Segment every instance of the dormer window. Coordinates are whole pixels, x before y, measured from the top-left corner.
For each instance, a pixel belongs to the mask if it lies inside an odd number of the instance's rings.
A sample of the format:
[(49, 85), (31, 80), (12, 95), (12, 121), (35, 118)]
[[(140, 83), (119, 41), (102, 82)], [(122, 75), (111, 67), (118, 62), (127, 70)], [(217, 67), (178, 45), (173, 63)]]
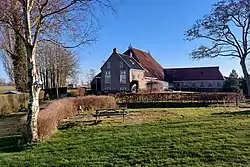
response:
[(107, 69), (110, 69), (111, 67), (111, 62), (107, 62)]
[(134, 65), (135, 64), (130, 58), (130, 62)]
[(120, 68), (124, 68), (124, 64), (123, 61), (120, 61)]

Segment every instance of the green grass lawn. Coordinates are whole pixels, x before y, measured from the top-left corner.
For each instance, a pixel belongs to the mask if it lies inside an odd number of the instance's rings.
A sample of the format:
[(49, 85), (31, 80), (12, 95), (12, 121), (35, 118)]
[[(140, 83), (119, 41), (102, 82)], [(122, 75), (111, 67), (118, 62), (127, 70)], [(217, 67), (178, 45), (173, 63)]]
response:
[[(0, 150), (0, 166), (101, 166), (184, 166), (238, 166), (250, 166), (250, 111), (243, 111), (231, 110), (220, 108), (192, 109), (186, 108), (184, 109), (160, 109), (134, 110), (129, 113), (133, 115), (127, 117), (124, 124), (117, 118), (108, 118), (103, 120), (100, 124), (93, 126), (87, 126), (82, 122), (71, 123), (71, 126), (64, 126), (56, 134), (54, 138), (31, 146), (20, 152), (9, 152), (6, 150)], [(136, 119), (147, 120), (137, 123)]]
[(0, 94), (5, 93), (3, 92), (15, 90), (15, 87), (11, 86), (0, 86)]

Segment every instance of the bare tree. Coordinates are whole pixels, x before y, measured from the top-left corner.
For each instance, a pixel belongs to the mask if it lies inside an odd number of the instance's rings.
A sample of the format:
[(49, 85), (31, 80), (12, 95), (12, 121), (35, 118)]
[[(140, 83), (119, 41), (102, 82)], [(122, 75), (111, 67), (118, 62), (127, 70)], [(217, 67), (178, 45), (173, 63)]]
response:
[(90, 69), (86, 74), (86, 77), (88, 85), (90, 85), (91, 82), (94, 78), (96, 74), (96, 71), (94, 69)]
[(6, 84), (6, 82), (4, 78), (0, 78), (0, 86), (5, 86)]
[[(18, 13), (22, 21), (21, 27), (24, 33), (23, 34), (13, 25), (13, 21), (9, 15), (15, 10), (12, 6), (14, 0), (0, 0), (0, 21), (1, 25), (6, 26), (16, 32), (23, 41), (25, 45), (26, 51), (28, 70), (28, 78), (29, 100), (27, 119), (27, 131), (29, 135), (28, 141), (34, 141), (39, 139), (37, 128), (37, 119), (39, 111), (39, 103), (38, 103), (40, 87), (38, 82), (39, 78), (36, 66), (36, 60), (35, 58), (38, 40), (44, 39), (53, 41), (57, 36), (57, 38), (63, 35), (69, 36), (67, 37), (78, 46), (93, 41), (92, 27), (93, 23), (90, 16), (92, 16), (94, 10), (98, 6), (110, 7), (110, 2), (107, 0), (46, 0), (18, 0), (17, 5), (20, 6), (20, 14)], [(92, 26), (86, 26), (88, 22)]]
[(201, 39), (205, 39), (211, 42), (211, 45), (207, 46), (202, 45), (191, 53), (191, 58), (196, 59), (222, 57), (235, 57), (239, 59), (242, 70), (247, 83), (248, 92), (247, 95), (250, 96), (250, 77), (247, 68), (246, 64), (246, 60), (250, 52), (249, 38), (250, 30), (250, 0), (224, 0), (217, 3), (213, 5), (213, 8), (210, 14), (206, 15), (201, 19), (196, 22), (190, 30), (186, 31), (187, 40)]
[(78, 59), (76, 55), (71, 51), (67, 49), (62, 47), (61, 45), (48, 41), (42, 41), (38, 43), (37, 54), (36, 59), (38, 72), (39, 74), (39, 79), (41, 80), (43, 89), (44, 88), (61, 87), (63, 87), (67, 85), (67, 79), (73, 75), (76, 71), (78, 68)]

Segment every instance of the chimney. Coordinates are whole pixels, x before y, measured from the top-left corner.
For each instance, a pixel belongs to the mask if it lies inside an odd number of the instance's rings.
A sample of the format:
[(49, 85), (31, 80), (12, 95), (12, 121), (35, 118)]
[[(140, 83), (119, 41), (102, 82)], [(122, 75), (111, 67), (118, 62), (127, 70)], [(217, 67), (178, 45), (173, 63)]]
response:
[(113, 53), (118, 53), (118, 52), (117, 48), (114, 48), (113, 51)]

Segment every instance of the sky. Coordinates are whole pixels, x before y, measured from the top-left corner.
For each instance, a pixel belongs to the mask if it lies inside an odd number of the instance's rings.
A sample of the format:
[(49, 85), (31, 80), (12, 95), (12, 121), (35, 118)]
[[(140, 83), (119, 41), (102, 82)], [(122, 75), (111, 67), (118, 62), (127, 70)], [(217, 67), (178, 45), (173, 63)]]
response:
[[(127, 50), (130, 43), (135, 48), (146, 51), (149, 51), (158, 62), (165, 68), (182, 67), (219, 66), (222, 73), (226, 76), (234, 69), (241, 75), (241, 71), (238, 59), (226, 58), (205, 59), (197, 61), (190, 59), (189, 53), (201, 44), (205, 43), (202, 41), (189, 42), (184, 40), (184, 34), (187, 29), (191, 28), (195, 21), (211, 11), (212, 5), (217, 0), (133, 0), (121, 0), (121, 2), (116, 5), (116, 14), (107, 13), (99, 16), (98, 18), (101, 28), (98, 33), (99, 39), (94, 44), (80, 48), (75, 50), (79, 58), (80, 66), (82, 72), (86, 72), (90, 69), (94, 69), (98, 72), (106, 59), (111, 55), (113, 48), (117, 48), (118, 52), (122, 53)], [(7, 77), (3, 69), (2, 64), (0, 64), (0, 77)]]

